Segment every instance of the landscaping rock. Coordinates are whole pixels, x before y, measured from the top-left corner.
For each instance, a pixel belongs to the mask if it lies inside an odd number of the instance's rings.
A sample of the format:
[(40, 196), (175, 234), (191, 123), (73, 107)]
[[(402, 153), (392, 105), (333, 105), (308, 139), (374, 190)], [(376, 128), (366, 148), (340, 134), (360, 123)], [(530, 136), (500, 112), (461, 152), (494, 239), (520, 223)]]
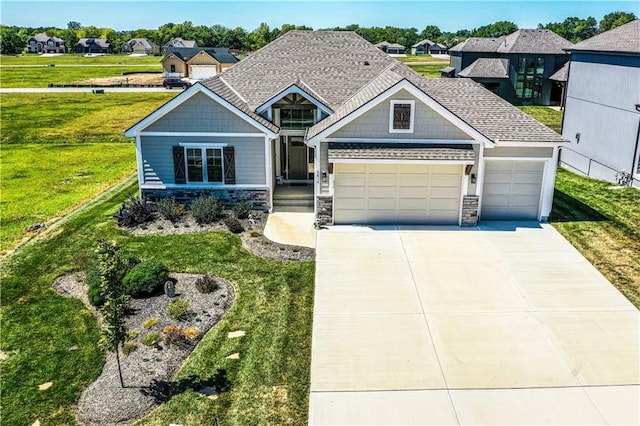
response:
[(42, 391), (49, 389), (52, 385), (54, 383), (50, 382), (46, 382), (38, 386), (38, 388), (41, 392)]
[(242, 330), (238, 330), (238, 331), (229, 332), (228, 334), (228, 338), (235, 338), (242, 337), (246, 335), (246, 332)]

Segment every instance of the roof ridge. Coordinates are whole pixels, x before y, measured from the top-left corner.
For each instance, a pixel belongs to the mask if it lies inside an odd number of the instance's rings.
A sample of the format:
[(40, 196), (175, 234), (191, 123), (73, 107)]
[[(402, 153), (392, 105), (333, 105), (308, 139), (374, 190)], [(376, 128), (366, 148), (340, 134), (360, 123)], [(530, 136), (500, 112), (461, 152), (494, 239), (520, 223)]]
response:
[(353, 98), (360, 93), (374, 81), (378, 79), (384, 72), (390, 71), (406, 80), (406, 78), (394, 72), (391, 68), (401, 63), (396, 61), (390, 63), (383, 69), (374, 77), (361, 87), (348, 98), (344, 100), (340, 106), (344, 105), (350, 101)]

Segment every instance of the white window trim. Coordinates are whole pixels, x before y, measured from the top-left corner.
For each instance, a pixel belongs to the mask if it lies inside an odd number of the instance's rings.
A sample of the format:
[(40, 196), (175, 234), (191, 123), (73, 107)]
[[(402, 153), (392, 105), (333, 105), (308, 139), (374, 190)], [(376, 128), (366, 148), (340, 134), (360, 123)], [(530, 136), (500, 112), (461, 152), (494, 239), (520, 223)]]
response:
[[(389, 125), (389, 133), (414, 133), (415, 111), (415, 100), (390, 100)], [(409, 129), (393, 129), (394, 119), (394, 106), (398, 104), (410, 104), (410, 124)]]
[[(185, 174), (186, 185), (223, 185), (225, 178), (224, 148), (228, 144), (204, 144), (184, 143), (180, 143), (179, 146), (183, 147), (184, 151)], [(206, 149), (220, 149), (220, 154), (222, 170), (222, 181), (209, 182), (207, 179)], [(189, 179), (188, 160), (187, 149), (201, 149), (202, 168), (203, 180), (198, 182), (191, 182)]]

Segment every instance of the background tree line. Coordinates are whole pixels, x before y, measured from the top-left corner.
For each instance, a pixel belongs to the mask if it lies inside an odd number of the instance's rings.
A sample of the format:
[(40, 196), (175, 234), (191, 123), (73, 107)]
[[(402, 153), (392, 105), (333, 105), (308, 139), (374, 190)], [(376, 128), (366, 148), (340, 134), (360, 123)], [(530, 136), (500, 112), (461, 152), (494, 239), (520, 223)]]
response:
[[(70, 21), (65, 29), (47, 27), (31, 28), (11, 26), (0, 26), (0, 54), (16, 54), (25, 51), (27, 39), (41, 32), (64, 39), (71, 52), (80, 38), (104, 38), (110, 40), (115, 52), (120, 52), (123, 44), (132, 38), (148, 38), (158, 46), (162, 46), (175, 37), (191, 40), (196, 40), (199, 46), (222, 47), (247, 51), (254, 51), (274, 40), (279, 36), (293, 29), (312, 30), (311, 27), (285, 24), (278, 28), (270, 28), (268, 24), (262, 22), (259, 27), (250, 32), (241, 27), (231, 28), (216, 24), (212, 26), (195, 25), (190, 20), (179, 24), (169, 23), (160, 26), (157, 30), (139, 29), (132, 31), (116, 31), (110, 28), (100, 28), (93, 26), (82, 26), (80, 22)], [(515, 23), (507, 21), (499, 21), (472, 30), (462, 29), (455, 32), (441, 31), (437, 25), (428, 25), (421, 31), (415, 28), (383, 27), (364, 27), (354, 24), (345, 27), (323, 28), (325, 30), (354, 31), (373, 44), (383, 41), (404, 45), (408, 48), (419, 41), (426, 39), (451, 47), (471, 37), (497, 37), (511, 33), (519, 29)], [(585, 18), (569, 17), (562, 22), (552, 22), (545, 24), (538, 24), (538, 28), (550, 29), (573, 43), (578, 42), (636, 19), (636, 14), (628, 12), (613, 12), (604, 16), (599, 23), (592, 17)]]

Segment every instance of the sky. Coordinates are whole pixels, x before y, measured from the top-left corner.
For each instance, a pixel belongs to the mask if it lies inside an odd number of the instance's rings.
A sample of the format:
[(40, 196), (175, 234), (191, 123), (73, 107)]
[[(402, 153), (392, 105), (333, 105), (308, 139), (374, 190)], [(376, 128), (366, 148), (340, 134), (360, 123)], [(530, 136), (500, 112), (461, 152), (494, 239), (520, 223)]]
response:
[(140, 28), (155, 29), (164, 24), (190, 21), (195, 25), (211, 26), (217, 24), (232, 28), (239, 26), (250, 32), (265, 21), (272, 29), (286, 23), (309, 26), (316, 29), (357, 24), (364, 27), (379, 26), (414, 27), (421, 31), (426, 25), (435, 25), (444, 31), (455, 31), (459, 29), (471, 29), (503, 20), (514, 22), (520, 28), (535, 28), (538, 23), (559, 22), (570, 16), (582, 18), (592, 16), (599, 21), (605, 14), (615, 11), (633, 12), (640, 17), (640, 1), (636, 0), (586, 0), (540, 0), (518, 1), (452, 0), (446, 1), (416, 0), (400, 1), (378, 0), (286, 0), (282, 1), (260, 0), (213, 0), (163, 1), (149, 0), (127, 1), (123, 0), (101, 1), (87, 0), (57, 1), (51, 0), (31, 1), (27, 0), (13, 1), (0, 0), (0, 24), (28, 27), (50, 27), (66, 28), (69, 21), (78, 21), (84, 26), (108, 27), (118, 31), (132, 30)]

